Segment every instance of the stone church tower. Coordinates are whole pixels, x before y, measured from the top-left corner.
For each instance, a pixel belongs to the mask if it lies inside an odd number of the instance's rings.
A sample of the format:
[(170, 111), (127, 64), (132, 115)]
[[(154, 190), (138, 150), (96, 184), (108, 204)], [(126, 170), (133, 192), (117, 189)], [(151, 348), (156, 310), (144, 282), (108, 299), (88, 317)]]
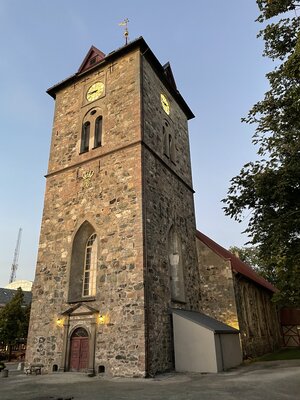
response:
[(140, 38), (106, 56), (94, 46), (90, 49), (77, 73), (49, 89), (47, 93), (55, 99), (55, 111), (36, 273), (33, 289), (33, 298), (26, 361), (32, 363), (42, 363), (49, 372), (57, 370), (105, 373), (116, 376), (146, 376), (174, 368), (171, 308), (200, 309), (199, 280), (196, 257), (194, 207), (187, 121), (193, 114), (178, 91), (169, 64), (162, 66), (143, 39)]

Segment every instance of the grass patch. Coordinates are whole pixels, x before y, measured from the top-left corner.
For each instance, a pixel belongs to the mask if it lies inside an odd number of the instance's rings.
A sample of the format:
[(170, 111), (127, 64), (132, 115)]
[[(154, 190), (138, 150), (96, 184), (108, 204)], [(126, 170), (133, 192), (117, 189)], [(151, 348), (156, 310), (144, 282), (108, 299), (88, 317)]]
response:
[(299, 348), (294, 348), (280, 349), (280, 350), (270, 354), (267, 354), (257, 359), (257, 361), (268, 361), (285, 360), (300, 359), (300, 348), (298, 347)]

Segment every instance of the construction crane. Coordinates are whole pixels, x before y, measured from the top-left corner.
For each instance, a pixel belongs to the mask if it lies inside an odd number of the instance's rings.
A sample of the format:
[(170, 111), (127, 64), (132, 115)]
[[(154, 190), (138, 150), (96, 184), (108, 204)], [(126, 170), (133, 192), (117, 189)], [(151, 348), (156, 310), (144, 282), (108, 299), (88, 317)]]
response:
[(13, 260), (11, 268), (11, 273), (9, 281), (10, 284), (16, 280), (16, 273), (18, 265), (18, 261), (20, 249), (21, 238), (22, 232), (22, 228), (19, 228), (18, 236), (17, 241), (16, 248), (15, 248)]

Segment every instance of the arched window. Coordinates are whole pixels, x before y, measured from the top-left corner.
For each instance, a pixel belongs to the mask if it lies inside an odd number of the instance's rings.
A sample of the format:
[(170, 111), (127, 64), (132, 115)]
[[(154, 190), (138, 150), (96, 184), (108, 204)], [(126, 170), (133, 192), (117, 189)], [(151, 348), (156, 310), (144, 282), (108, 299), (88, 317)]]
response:
[(174, 137), (170, 134), (169, 135), (169, 147), (170, 155), (170, 159), (175, 165), (176, 158), (175, 160), (176, 154), (175, 145), (175, 141)]
[(163, 137), (164, 151), (164, 155), (169, 158), (170, 156), (170, 140), (168, 128), (168, 124), (166, 121), (163, 127)]
[(184, 278), (182, 260), (182, 255), (181, 242), (179, 237), (173, 226), (172, 226), (169, 232), (168, 245), (169, 272), (170, 279), (171, 299), (175, 301), (185, 302), (185, 295)]
[(97, 254), (97, 237), (95, 233), (89, 237), (86, 245), (85, 254), (84, 270), (83, 283), (83, 297), (95, 295), (96, 287), (96, 276)]
[(77, 328), (76, 328), (72, 334), (72, 338), (77, 337), (88, 337), (88, 333), (87, 333), (86, 329), (85, 329), (81, 327)]
[(103, 121), (102, 112), (99, 107), (94, 107), (89, 110), (84, 116), (82, 123), (82, 128), (80, 148), (80, 154), (87, 152), (91, 149), (95, 149), (102, 146), (103, 136)]
[(94, 148), (100, 147), (102, 144), (102, 116), (98, 116), (95, 121), (95, 125), (94, 140)]
[(96, 294), (96, 280), (97, 258), (97, 236), (94, 227), (86, 220), (80, 227), (76, 233), (73, 240), (69, 278), (69, 285), (68, 300), (70, 303), (83, 301), (87, 298)]
[(81, 143), (80, 152), (83, 153), (88, 151), (89, 149), (90, 128), (90, 122), (88, 121), (84, 123), (82, 128)]
[(172, 133), (168, 122), (164, 120), (163, 131), (163, 141), (164, 151), (164, 155), (168, 158), (175, 164), (176, 158), (175, 140), (173, 131)]

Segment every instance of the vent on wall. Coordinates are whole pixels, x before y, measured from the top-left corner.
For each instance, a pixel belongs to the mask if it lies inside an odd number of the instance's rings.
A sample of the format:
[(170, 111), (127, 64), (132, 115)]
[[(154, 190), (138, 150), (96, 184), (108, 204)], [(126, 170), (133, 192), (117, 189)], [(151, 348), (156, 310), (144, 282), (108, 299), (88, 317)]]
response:
[(105, 373), (105, 366), (103, 365), (99, 365), (98, 370), (99, 375), (101, 372), (102, 374)]

